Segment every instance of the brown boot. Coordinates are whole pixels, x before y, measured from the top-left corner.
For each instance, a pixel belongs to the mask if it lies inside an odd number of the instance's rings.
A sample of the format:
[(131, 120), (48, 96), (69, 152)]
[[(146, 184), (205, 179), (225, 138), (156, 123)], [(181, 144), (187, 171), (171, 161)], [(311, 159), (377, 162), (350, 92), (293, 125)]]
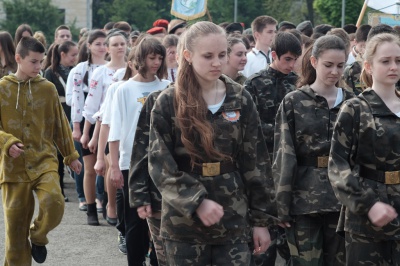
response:
[(87, 221), (88, 225), (97, 226), (99, 225), (98, 216), (97, 212), (96, 203), (90, 203), (92, 204), (87, 204)]

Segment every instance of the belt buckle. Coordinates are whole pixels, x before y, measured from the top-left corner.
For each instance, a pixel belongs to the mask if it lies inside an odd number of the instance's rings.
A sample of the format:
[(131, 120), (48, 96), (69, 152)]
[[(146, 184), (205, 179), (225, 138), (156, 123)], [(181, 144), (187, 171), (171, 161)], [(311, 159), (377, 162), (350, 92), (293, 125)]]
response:
[(202, 175), (205, 176), (215, 176), (220, 175), (220, 162), (215, 162), (217, 163), (203, 163), (202, 166)]
[(319, 168), (326, 168), (328, 167), (328, 163), (329, 157), (327, 156), (324, 156), (316, 158), (318, 159), (317, 166)]
[(389, 172), (385, 172), (385, 184), (393, 185), (394, 184), (400, 184), (400, 171), (387, 171)]

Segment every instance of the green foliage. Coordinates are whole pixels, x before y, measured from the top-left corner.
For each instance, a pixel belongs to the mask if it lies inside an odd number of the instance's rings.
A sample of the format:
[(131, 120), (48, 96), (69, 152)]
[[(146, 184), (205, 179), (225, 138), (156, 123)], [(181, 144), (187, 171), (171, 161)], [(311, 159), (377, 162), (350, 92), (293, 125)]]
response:
[[(314, 6), (318, 14), (321, 18), (323, 23), (330, 24), (337, 27), (341, 27), (342, 13), (342, 0), (314, 0)], [(362, 0), (346, 0), (345, 11), (345, 24), (356, 24), (358, 17), (363, 5), (364, 1)]]
[(7, 19), (1, 22), (0, 25), (1, 29), (10, 32), (11, 35), (14, 35), (15, 31), (20, 24), (26, 23), (30, 25), (33, 31), (40, 31), (44, 32), (48, 42), (51, 43), (53, 39), (55, 29), (60, 25), (64, 23), (64, 17), (58, 8), (51, 4), (51, 0), (2, 0), (3, 7), (7, 17)]
[(150, 1), (144, 0), (102, 0), (104, 1), (96, 0), (93, 3), (93, 27), (102, 28), (107, 22), (112, 21), (116, 22), (119, 21), (127, 21), (134, 29), (138, 29), (142, 31), (146, 31), (152, 27), (153, 22), (157, 19), (161, 18), (169, 20), (171, 19), (170, 8), (171, 10), (171, 1), (166, 1), (154, 0)]

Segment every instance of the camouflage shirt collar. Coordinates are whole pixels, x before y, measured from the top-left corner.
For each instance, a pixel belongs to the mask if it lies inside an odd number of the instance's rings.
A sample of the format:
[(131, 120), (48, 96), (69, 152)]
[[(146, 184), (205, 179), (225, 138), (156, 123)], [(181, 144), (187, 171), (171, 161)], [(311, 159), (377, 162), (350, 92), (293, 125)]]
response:
[(381, 98), (377, 95), (375, 91), (370, 88), (368, 88), (361, 94), (357, 96), (362, 100), (366, 101), (370, 107), (373, 115), (394, 115), (392, 111), (388, 108)]
[[(314, 90), (313, 91), (309, 85), (305, 85), (298, 89), (316, 101), (321, 102), (323, 102), (322, 101), (326, 103), (326, 99), (323, 97), (316, 94)], [(344, 101), (354, 97), (354, 94), (342, 88), (343, 93), (343, 97), (342, 102), (344, 102)], [(342, 104), (338, 104), (338, 105), (330, 109), (339, 109), (341, 105)]]
[(270, 66), (267, 70), (267, 72), (270, 77), (279, 78), (291, 77), (297, 75), (293, 72), (288, 73), (290, 74), (285, 74), (271, 67)]
[(229, 111), (241, 109), (242, 101), (242, 90), (243, 90), (242, 86), (238, 84), (231, 79), (225, 75), (221, 75), (220, 80), (224, 82), (226, 86), (226, 95), (224, 103), (222, 105), (223, 110), (225, 111)]

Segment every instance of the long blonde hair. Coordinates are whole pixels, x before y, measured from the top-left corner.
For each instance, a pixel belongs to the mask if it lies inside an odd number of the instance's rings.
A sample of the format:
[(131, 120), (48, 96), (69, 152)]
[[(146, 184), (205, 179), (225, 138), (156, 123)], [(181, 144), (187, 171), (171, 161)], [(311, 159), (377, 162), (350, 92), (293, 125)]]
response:
[[(181, 35), (178, 47), (179, 63), (178, 75), (175, 88), (175, 97), (174, 106), (176, 114), (177, 122), (181, 130), (181, 140), (183, 144), (190, 156), (192, 166), (202, 161), (220, 161), (226, 159), (230, 159), (230, 157), (218, 151), (214, 146), (214, 131), (211, 123), (207, 120), (206, 116), (208, 109), (207, 105), (202, 96), (202, 91), (191, 63), (188, 62), (183, 55), (185, 50), (194, 53), (196, 44), (199, 38), (205, 37), (211, 34), (219, 34), (225, 37), (225, 32), (221, 27), (210, 22), (202, 21), (192, 25)], [(198, 150), (198, 145), (204, 149)], [(200, 144), (195, 146), (195, 142)]]

